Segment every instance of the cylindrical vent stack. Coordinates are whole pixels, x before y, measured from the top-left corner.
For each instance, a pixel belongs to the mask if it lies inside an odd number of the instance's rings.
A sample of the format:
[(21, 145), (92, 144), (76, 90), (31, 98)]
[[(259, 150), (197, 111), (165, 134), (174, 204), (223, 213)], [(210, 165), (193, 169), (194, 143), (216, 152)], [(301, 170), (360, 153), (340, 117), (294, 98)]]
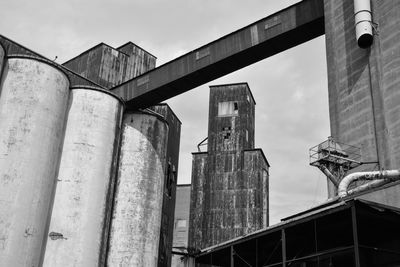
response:
[(54, 187), (59, 165), (64, 134), (65, 118), (68, 103), (69, 91), (69, 82), (67, 76), (50, 62), (34, 58), (14, 57), (9, 57), (3, 74), (0, 101), (0, 262), (2, 266), (39, 266), (44, 250), (44, 237), (48, 228), (50, 210), (54, 194)]
[(359, 47), (363, 48), (367, 48), (371, 46), (373, 41), (372, 21), (371, 8), (370, 0), (354, 0), (355, 28), (356, 26), (356, 37)]
[(54, 267), (59, 266), (105, 266), (106, 244), (111, 214), (112, 198), (116, 173), (116, 155), (119, 147), (120, 129), (123, 111), (123, 105), (120, 99), (108, 92), (99, 89), (87, 87), (72, 88), (64, 142), (54, 203), (45, 253), (44, 266)]
[(108, 255), (108, 266), (157, 266), (160, 229), (161, 224), (163, 191), (166, 160), (166, 147), (168, 136), (168, 127), (166, 122), (156, 114), (149, 112), (126, 113), (123, 122), (123, 128), (119, 164), (118, 177), (110, 236), (110, 243)]

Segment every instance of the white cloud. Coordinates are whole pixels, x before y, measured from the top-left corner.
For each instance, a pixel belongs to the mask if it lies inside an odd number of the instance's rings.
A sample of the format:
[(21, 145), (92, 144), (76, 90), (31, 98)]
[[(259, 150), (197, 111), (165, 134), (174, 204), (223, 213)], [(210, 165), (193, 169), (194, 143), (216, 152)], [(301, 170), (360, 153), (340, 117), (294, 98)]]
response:
[[(264, 0), (245, 1), (231, 0), (212, 1), (176, 0), (165, 1), (159, 0), (142, 0), (94, 1), (63, 0), (57, 1), (44, 0), (32, 1), (15, 0), (2, 2), (0, 12), (0, 33), (50, 58), (59, 57), (58, 62), (62, 62), (101, 42), (107, 43), (113, 46), (118, 46), (128, 41), (133, 41), (158, 57), (161, 63), (200, 46), (299, 1), (289, 0), (280, 1)], [(281, 217), (309, 207), (314, 200), (323, 200), (325, 185), (323, 181), (316, 184), (321, 175), (309, 166), (307, 159), (308, 148), (321, 141), (329, 134), (325, 49), (324, 38), (319, 38), (311, 42), (301, 45), (214, 81), (208, 84), (248, 82), (257, 101), (256, 112), (256, 147), (262, 147), (271, 164), (271, 220), (276, 221)], [(191, 165), (191, 152), (195, 151), (197, 143), (207, 134), (208, 100), (208, 86), (204, 85), (199, 88), (168, 101), (183, 123), (181, 143), (181, 158), (179, 170), (179, 183), (190, 183)], [(317, 197), (312, 196), (317, 190)]]

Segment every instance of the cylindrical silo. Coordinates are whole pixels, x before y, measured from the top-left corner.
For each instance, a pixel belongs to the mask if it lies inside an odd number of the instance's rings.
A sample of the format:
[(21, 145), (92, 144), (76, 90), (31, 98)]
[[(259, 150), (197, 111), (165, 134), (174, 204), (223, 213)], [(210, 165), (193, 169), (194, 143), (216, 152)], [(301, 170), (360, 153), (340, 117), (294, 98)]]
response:
[(123, 121), (123, 129), (119, 162), (118, 179), (116, 190), (110, 236), (108, 257), (107, 262), (109, 266), (157, 266), (159, 239), (161, 222), (164, 179), (166, 164), (166, 149), (168, 134), (168, 126), (164, 119), (155, 113), (145, 111), (125, 114)]
[(112, 200), (116, 171), (116, 166), (123, 110), (123, 104), (121, 100), (108, 91), (89, 87), (76, 87), (71, 90), (69, 109), (62, 154), (53, 208), (47, 241), (45, 256), (43, 266), (53, 267), (60, 266), (104, 266), (105, 262), (107, 240), (111, 214)]
[(64, 134), (65, 119), (69, 94), (69, 81), (66, 75), (51, 62), (36, 58), (18, 56), (20, 57), (8, 57), (5, 69), (3, 73), (0, 100), (0, 266), (39, 266), (44, 250), (44, 241), (49, 221), (50, 210), (54, 194), (54, 187), (57, 176)]

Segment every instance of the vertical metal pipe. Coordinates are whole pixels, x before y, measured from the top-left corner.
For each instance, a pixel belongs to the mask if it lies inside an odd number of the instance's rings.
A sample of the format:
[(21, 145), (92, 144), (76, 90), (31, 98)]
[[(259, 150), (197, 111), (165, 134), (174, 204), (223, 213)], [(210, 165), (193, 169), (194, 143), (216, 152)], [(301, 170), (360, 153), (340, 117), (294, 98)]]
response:
[(282, 248), (282, 266), (285, 267), (286, 265), (286, 236), (285, 229), (282, 229), (281, 232)]
[(352, 230), (353, 234), (354, 250), (355, 263), (355, 267), (360, 267), (360, 255), (359, 251), (358, 234), (357, 221), (357, 217), (355, 205), (355, 202), (352, 203), (351, 212)]
[(370, 0), (354, 0), (354, 11), (355, 19), (356, 37), (359, 47), (363, 48), (367, 48), (371, 46), (373, 41), (372, 23), (372, 19), (371, 6)]
[(4, 73), (0, 101), (0, 266), (39, 266), (43, 254), (44, 240), (48, 226), (50, 209), (54, 193), (54, 187), (58, 169), (64, 134), (65, 116), (67, 108), (69, 92), (69, 82), (67, 76), (52, 63), (41, 59), (22, 57), (8, 57), (7, 66)]
[(150, 112), (132, 112), (125, 114), (123, 121), (123, 129), (119, 162), (118, 179), (115, 196), (107, 262), (109, 266), (157, 266), (162, 210), (163, 189), (166, 164), (166, 148), (168, 133), (168, 126), (162, 117)]
[(232, 244), (230, 247), (230, 267), (234, 267), (235, 265), (234, 260), (235, 252)]
[(123, 104), (121, 100), (107, 91), (90, 87), (72, 87), (64, 142), (54, 203), (49, 230), (43, 266), (55, 267), (60, 266), (105, 266), (105, 260), (109, 221), (111, 213), (112, 201), (116, 170), (116, 164), (118, 147), (123, 109)]

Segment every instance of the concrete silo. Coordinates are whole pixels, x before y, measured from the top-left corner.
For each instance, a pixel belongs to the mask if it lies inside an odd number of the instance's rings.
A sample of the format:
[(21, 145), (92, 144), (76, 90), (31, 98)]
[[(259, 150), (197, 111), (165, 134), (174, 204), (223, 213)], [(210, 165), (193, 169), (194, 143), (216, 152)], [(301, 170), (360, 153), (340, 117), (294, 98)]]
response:
[(123, 108), (123, 104), (121, 100), (108, 91), (90, 87), (73, 87), (71, 93), (65, 136), (55, 197), (47, 241), (44, 266), (101, 266), (105, 264), (106, 246), (111, 212), (113, 192), (116, 172), (116, 163), (118, 151)]
[(164, 119), (156, 113), (149, 111), (139, 111), (125, 114), (123, 122), (123, 127), (119, 165), (118, 176), (110, 234), (109, 249), (107, 262), (109, 266), (156, 266), (158, 259), (159, 241), (162, 211), (163, 190), (166, 167), (166, 145), (168, 137), (168, 126)]
[(69, 94), (69, 81), (67, 77), (55, 64), (50, 61), (32, 57), (14, 56), (8, 58), (2, 77), (2, 84), (0, 100), (0, 261), (3, 266), (40, 266), (40, 260), (43, 255), (44, 239), (48, 226), (50, 209), (54, 193), (54, 187), (59, 165), (64, 133), (65, 119)]

